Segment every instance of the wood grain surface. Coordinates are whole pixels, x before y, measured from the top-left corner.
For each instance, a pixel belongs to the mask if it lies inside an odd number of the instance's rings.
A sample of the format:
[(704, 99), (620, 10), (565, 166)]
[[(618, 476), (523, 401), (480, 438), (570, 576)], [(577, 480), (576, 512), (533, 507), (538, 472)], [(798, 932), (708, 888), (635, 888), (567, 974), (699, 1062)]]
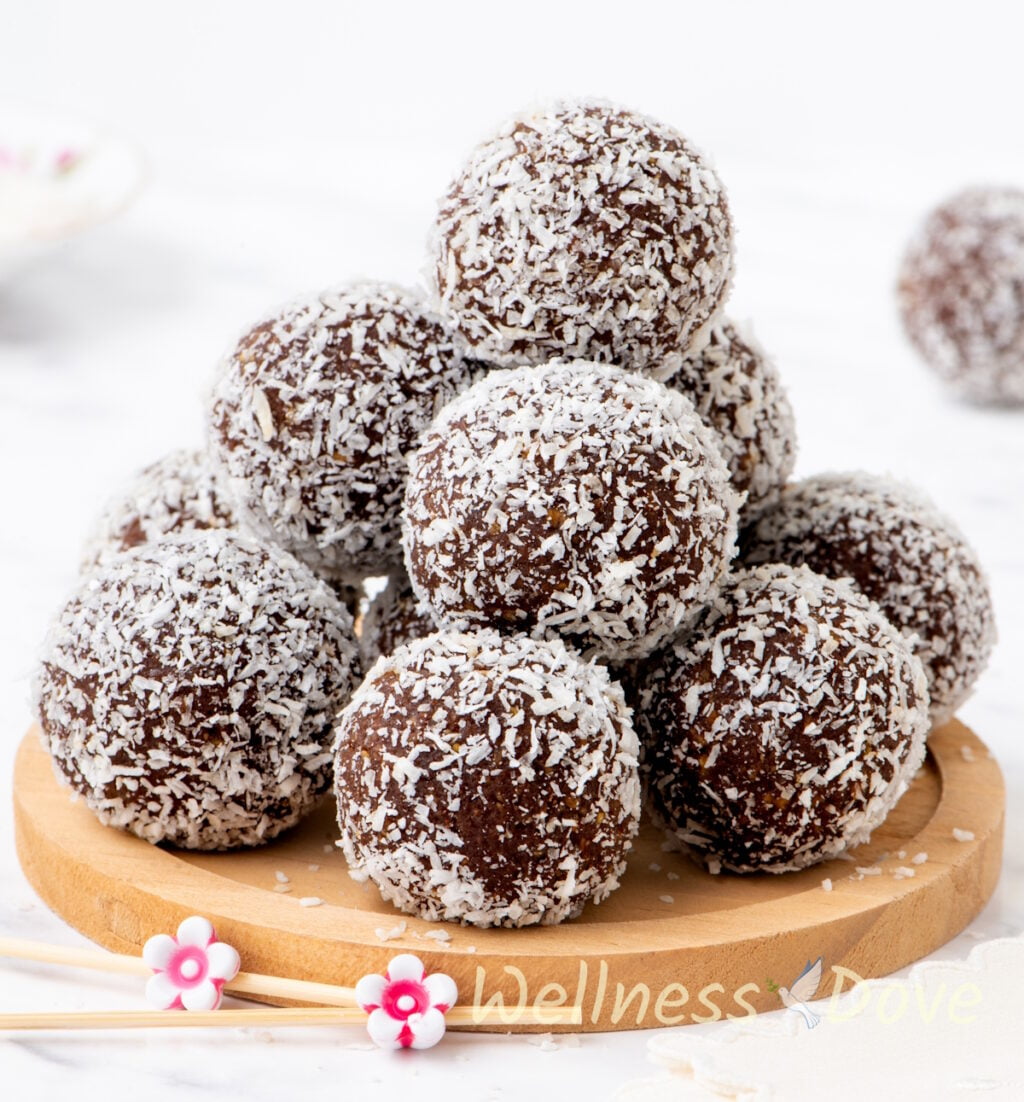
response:
[(23, 870), (43, 900), (68, 923), (102, 946), (121, 953), (137, 952), (152, 933), (171, 932), (188, 914), (204, 914), (239, 952), (245, 970), (353, 986), (367, 972), (384, 971), (391, 956), (407, 950), (457, 980), (460, 1003), (493, 1004), (498, 998), (510, 1011), (502, 1030), (549, 1030), (514, 1020), (518, 1004), (580, 1005), (586, 1031), (659, 1027), (734, 1017), (781, 1007), (776, 985), (790, 985), (808, 961), (824, 958), (820, 998), (863, 978), (883, 976), (927, 954), (962, 930), (990, 898), (1000, 873), (1005, 797), (1000, 769), (979, 738), (955, 720), (930, 735), (928, 760), (911, 787), (869, 844), (840, 859), (801, 872), (774, 876), (708, 875), (679, 853), (664, 851), (662, 834), (645, 825), (620, 888), (601, 906), (589, 906), (580, 919), (554, 927), (496, 930), (429, 923), (403, 915), (381, 901), (373, 885), (353, 882), (334, 843), (333, 808), (327, 803), (298, 827), (266, 847), (225, 854), (200, 854), (164, 849), (102, 825), (57, 782), (34, 729), (25, 736), (17, 755), (14, 784), (16, 842)]

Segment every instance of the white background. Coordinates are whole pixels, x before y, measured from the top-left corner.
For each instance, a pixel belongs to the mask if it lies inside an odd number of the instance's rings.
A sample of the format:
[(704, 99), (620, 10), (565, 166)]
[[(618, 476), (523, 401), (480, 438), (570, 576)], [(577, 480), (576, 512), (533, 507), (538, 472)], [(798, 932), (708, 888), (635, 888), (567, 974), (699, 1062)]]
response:
[[(73, 579), (80, 538), (102, 501), (134, 469), (174, 446), (201, 442), (203, 397), (214, 361), (240, 328), (277, 301), (357, 275), (416, 282), (434, 202), (470, 147), (508, 113), (552, 95), (596, 95), (634, 106), (674, 124), (711, 155), (730, 193), (738, 234), (738, 274), (730, 313), (751, 322), (783, 371), (797, 414), (801, 445), (798, 474), (861, 467), (900, 475), (925, 487), (967, 530), (991, 573), (1002, 639), (996, 657), (961, 716), (990, 743), (1005, 768), (1010, 800), (1005, 873), (997, 897), (973, 929), (974, 938), (1024, 931), (1024, 755), (1016, 687), (1024, 654), (1024, 414), (966, 408), (947, 397), (900, 337), (892, 290), (898, 255), (912, 227), (931, 204), (969, 182), (1024, 183), (1019, 6), (1008, 4), (491, 4), (195, 3), (18, 3), (0, 0), (0, 99), (75, 112), (139, 143), (149, 159), (148, 188), (126, 215), (0, 284), (0, 762), (8, 762), (30, 719), (28, 680), (46, 623)], [(454, 1038), (424, 1058), (409, 1061), (345, 1046), (358, 1038), (279, 1032), (261, 1042), (242, 1034), (185, 1040), (156, 1034), (0, 1041), (0, 1070), (17, 1078), (19, 1097), (203, 1096), (232, 1083), (258, 1099), (324, 1090), (352, 1096), (514, 1098), (528, 1082), (586, 1097), (608, 1097), (620, 1083), (652, 1074), (642, 1034), (582, 1038), (579, 1047), (546, 1051), (521, 1039)], [(13, 966), (0, 973), (0, 1009), (125, 1006), (125, 983)], [(17, 868), (7, 811), (0, 824), (0, 931), (71, 942), (78, 938), (36, 902)], [(0, 803), (9, 808), (9, 767), (0, 764)], [(969, 936), (947, 948), (963, 956)]]

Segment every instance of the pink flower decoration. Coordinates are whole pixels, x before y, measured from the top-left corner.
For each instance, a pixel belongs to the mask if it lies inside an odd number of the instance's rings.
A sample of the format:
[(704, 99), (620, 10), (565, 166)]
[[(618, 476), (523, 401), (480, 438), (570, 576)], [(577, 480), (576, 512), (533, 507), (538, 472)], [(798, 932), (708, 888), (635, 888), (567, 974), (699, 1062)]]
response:
[(367, 1028), (371, 1039), (380, 1047), (390, 1049), (406, 1048), (425, 1049), (436, 1045), (445, 1033), (444, 1015), (457, 1000), (457, 989), (453, 979), (442, 973), (427, 975), (422, 960), (411, 954), (401, 954), (391, 960), (385, 975), (371, 974), (363, 977), (355, 987), (356, 999), (363, 1010), (369, 1013)]
[(54, 169), (57, 174), (66, 174), (75, 168), (83, 155), (79, 151), (69, 148), (64, 148), (56, 156), (54, 160)]
[(215, 1010), (220, 1006), (224, 984), (237, 975), (240, 965), (239, 955), (234, 948), (217, 940), (212, 926), (208, 920), (199, 916), (186, 918), (179, 926), (176, 937), (161, 933), (150, 938), (144, 946), (142, 957), (155, 973), (147, 982), (146, 996), (149, 1003), (158, 1009)]

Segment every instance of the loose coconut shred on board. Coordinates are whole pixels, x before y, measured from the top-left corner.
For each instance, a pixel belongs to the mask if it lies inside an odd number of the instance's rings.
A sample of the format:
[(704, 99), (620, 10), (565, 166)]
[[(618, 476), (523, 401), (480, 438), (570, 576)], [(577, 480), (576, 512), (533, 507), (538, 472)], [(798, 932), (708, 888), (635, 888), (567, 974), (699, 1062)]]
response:
[(547, 642), (483, 631), (470, 634), (441, 632), (413, 642), (377, 662), (339, 719), (336, 747), (336, 785), (341, 844), (354, 876), (372, 879), (385, 898), (401, 910), (428, 919), (513, 927), (556, 923), (579, 914), (587, 901), (601, 902), (617, 885), (636, 831), (640, 809), (636, 738), (622, 693), (602, 667), (582, 661), (558, 641)]
[(542, 636), (558, 633), (593, 654), (619, 660), (642, 656), (672, 635), (713, 593), (734, 551), (737, 507), (741, 498), (733, 491), (713, 433), (700, 421), (687, 398), (655, 381), (610, 366), (556, 361), (543, 367), (493, 372), (448, 406), (428, 432), (410, 464), (404, 534), (409, 572), (416, 592), (442, 624), (453, 627), (496, 626)]
[(600, 102), (560, 102), (512, 120), (476, 149), (442, 201), (430, 248), (438, 311), (454, 325), (474, 355), (501, 367), (541, 363), (555, 356), (617, 363), (666, 378), (678, 369), (688, 349), (699, 348), (727, 293), (732, 273), (732, 227), (724, 190), (714, 170), (677, 131), (645, 116)]
[(37, 688), (43, 737), (59, 778), (74, 788), (103, 823), (128, 830), (147, 840), (196, 849), (222, 849), (265, 842), (299, 820), (330, 786), (332, 721), (349, 698), (360, 672), (350, 616), (324, 582), (286, 553), (225, 530), (151, 543), (121, 555), (89, 576), (61, 611), (46, 642)]
[(644, 771), (652, 812), (691, 853), (713, 869), (781, 872), (807, 867), (867, 840), (903, 793), (923, 760), (927, 729), (927, 685), (923, 668), (904, 638), (869, 601), (847, 583), (831, 581), (806, 569), (775, 565), (736, 573), (686, 637), (647, 661), (636, 717), (642, 738)]

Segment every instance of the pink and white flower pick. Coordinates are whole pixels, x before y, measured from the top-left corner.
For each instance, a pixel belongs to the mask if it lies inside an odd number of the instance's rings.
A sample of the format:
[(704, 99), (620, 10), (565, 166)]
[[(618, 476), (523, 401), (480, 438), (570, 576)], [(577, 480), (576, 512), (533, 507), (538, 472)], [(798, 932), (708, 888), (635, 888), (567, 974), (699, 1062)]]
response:
[(156, 973), (147, 981), (146, 994), (148, 1002), (157, 1009), (183, 1009), (191, 1011), (217, 1010), (221, 1002), (224, 984), (236, 976), (240, 967), (240, 956), (233, 947), (218, 941), (211, 923), (201, 916), (191, 916), (180, 924), (175, 937), (161, 933), (150, 938), (143, 947), (143, 960)]
[(378, 1046), (388, 1049), (408, 1048), (421, 1049), (433, 1047), (441, 1040), (445, 1032), (445, 1013), (457, 1002), (457, 988), (451, 977), (442, 973), (427, 975), (422, 961), (413, 954), (401, 954), (391, 960), (385, 975), (369, 974), (359, 981), (355, 989), (356, 999), (362, 1009), (369, 1014), (367, 1029), (371, 1038)]

